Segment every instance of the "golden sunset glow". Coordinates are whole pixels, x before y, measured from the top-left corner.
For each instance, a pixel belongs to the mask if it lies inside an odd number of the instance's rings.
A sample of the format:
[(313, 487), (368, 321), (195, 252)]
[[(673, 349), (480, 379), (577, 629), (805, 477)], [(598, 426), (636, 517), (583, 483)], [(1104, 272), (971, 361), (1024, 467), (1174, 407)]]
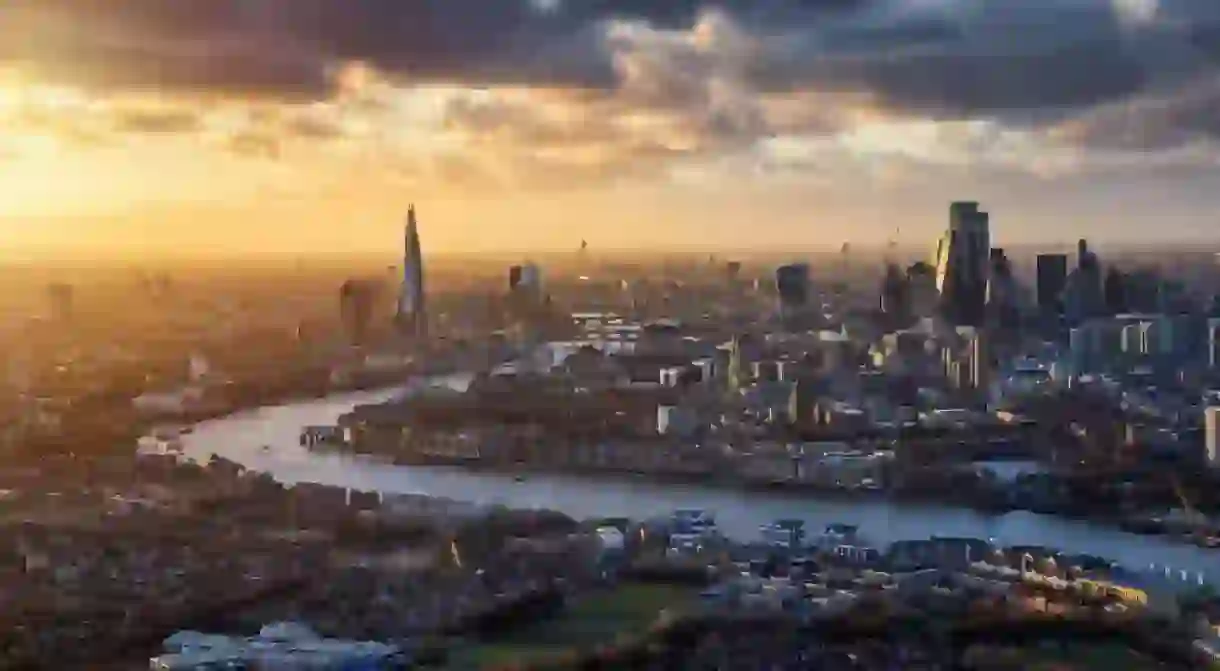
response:
[[(608, 17), (588, 26), (613, 83), (588, 86), (525, 77), (470, 83), (456, 76), (416, 76), (408, 59), (392, 69), (354, 56), (325, 59), (318, 91), (286, 92), (267, 87), (194, 83), (204, 65), (184, 69), (189, 84), (161, 85), (156, 65), (139, 85), (109, 81), (136, 68), (126, 61), (65, 64), (84, 37), (84, 10), (16, 11), (16, 18), (45, 32), (26, 60), (15, 59), (0, 71), (0, 224), (13, 241), (49, 246), (174, 250), (196, 245), (221, 250), (392, 250), (406, 202), (419, 202), (429, 249), (568, 248), (583, 238), (608, 247), (648, 244), (783, 245), (794, 239), (807, 246), (884, 241), (900, 225), (913, 233), (937, 225), (943, 202), (960, 197), (986, 198), (1003, 221), (1005, 204), (1023, 205), (1013, 232), (1035, 238), (1054, 231), (1055, 211), (1065, 207), (1093, 226), (1114, 208), (1096, 193), (1135, 180), (1140, 166), (1185, 172), (1216, 164), (1213, 141), (1200, 130), (1188, 144), (1093, 146), (1098, 128), (1147, 129), (1109, 109), (1134, 109), (1121, 99), (1014, 122), (1020, 115), (906, 103), (879, 84), (834, 79), (871, 63), (863, 52), (821, 53), (820, 38), (890, 30), (900, 22), (939, 17), (959, 3), (947, 2), (893, 14), (836, 15), (806, 44), (797, 32), (768, 34), (723, 11), (702, 11), (688, 25), (663, 27), (644, 18)], [(163, 43), (171, 34), (144, 36), (145, 24), (116, 22), (106, 28), (184, 59), (198, 59), (205, 44)], [(1158, 14), (1127, 9), (1124, 31), (1153, 25)], [(1206, 205), (1195, 190), (1179, 199), (1186, 220)], [(566, 3), (550, 3), (533, 21), (559, 21)], [(264, 42), (221, 44), (244, 58)], [(742, 214), (762, 220), (747, 234), (739, 229)], [(764, 67), (809, 71), (782, 76), (759, 72)], [(1193, 173), (1172, 188), (1194, 189)], [(1157, 92), (1172, 103), (1175, 87)], [(285, 60), (300, 47), (286, 41)], [(920, 82), (895, 80), (895, 90)]]

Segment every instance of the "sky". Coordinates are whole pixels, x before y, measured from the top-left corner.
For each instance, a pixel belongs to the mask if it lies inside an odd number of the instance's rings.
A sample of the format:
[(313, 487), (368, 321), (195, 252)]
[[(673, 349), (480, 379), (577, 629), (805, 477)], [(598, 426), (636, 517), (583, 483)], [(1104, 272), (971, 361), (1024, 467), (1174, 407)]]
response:
[(425, 252), (574, 249), (584, 238), (595, 248), (812, 248), (885, 243), (931, 246), (954, 199), (979, 200), (992, 215), (993, 239), (1011, 244), (1067, 243), (1085, 235), (1100, 242), (1210, 241), (1220, 237), (1220, 2), (1213, 0), (318, 0), (7, 0), (0, 4), (0, 251), (69, 250), (84, 254), (389, 253), (399, 247), (406, 207), (417, 205)]

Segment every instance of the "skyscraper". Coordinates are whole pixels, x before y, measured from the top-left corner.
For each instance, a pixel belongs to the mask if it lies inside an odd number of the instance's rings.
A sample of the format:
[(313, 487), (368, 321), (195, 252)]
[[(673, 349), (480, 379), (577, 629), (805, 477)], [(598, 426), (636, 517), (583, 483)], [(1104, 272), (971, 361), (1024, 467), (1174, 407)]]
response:
[(1208, 361), (1210, 366), (1213, 370), (1220, 369), (1220, 318), (1209, 318), (1207, 324)]
[(909, 325), (909, 317), (911, 313), (907, 280), (902, 270), (895, 263), (888, 263), (882, 281), (880, 291), (880, 308), (887, 321), (886, 328), (901, 328)]
[(1105, 312), (1105, 300), (1103, 290), (1103, 279), (1100, 263), (1096, 254), (1089, 249), (1087, 241), (1081, 238), (1078, 243), (1078, 267), (1069, 275), (1064, 300), (1067, 319), (1072, 324), (1078, 324), (1084, 320), (1099, 316)]
[(740, 391), (744, 386), (745, 370), (748, 356), (744, 350), (749, 339), (748, 335), (734, 336), (730, 342), (727, 380), (729, 392), (734, 394)]
[(1039, 312), (1045, 316), (1062, 314), (1063, 310), (1062, 297), (1067, 284), (1068, 264), (1067, 254), (1039, 254), (1036, 258), (1036, 295)]
[(1214, 470), (1220, 469), (1220, 407), (1208, 407), (1205, 411), (1205, 459), (1207, 466)]
[(350, 344), (357, 345), (364, 345), (374, 308), (373, 303), (376, 291), (376, 287), (368, 281), (363, 281), (353, 278), (344, 282), (340, 289), (340, 318), (346, 335)]
[(782, 266), (776, 269), (776, 287), (779, 298), (781, 315), (785, 317), (794, 316), (804, 310), (808, 302), (809, 282), (809, 265), (802, 263), (795, 263)]
[(1082, 238), (1077, 242), (1077, 252), (1078, 270), (1092, 266), (1097, 265), (1098, 261), (1096, 254), (1089, 249), (1087, 240)]
[(926, 263), (917, 261), (906, 270), (907, 302), (911, 316), (918, 319), (932, 317), (937, 310), (939, 298), (936, 282), (935, 269)]
[(936, 253), (936, 277), (942, 312), (951, 323), (962, 325), (979, 325), (983, 322), (986, 300), (990, 245), (989, 214), (980, 210), (978, 202), (953, 202), (950, 207), (950, 224), (940, 239)]
[(1012, 270), (1010, 261), (1003, 248), (990, 248), (989, 273), (986, 294), (986, 307), (990, 324), (1006, 331), (1013, 331), (1019, 327), (1018, 285)]
[(540, 299), (543, 287), (542, 270), (536, 263), (531, 262), (527, 262), (521, 266), (520, 280), (517, 289), (526, 293), (535, 299)]
[(1115, 267), (1111, 266), (1105, 276), (1103, 284), (1103, 295), (1107, 314), (1114, 315), (1128, 312), (1127, 289), (1127, 280), (1126, 275)]
[(739, 283), (742, 269), (742, 263), (738, 261), (730, 261), (725, 264), (725, 276), (726, 284), (730, 287), (735, 287)]
[(71, 319), (74, 312), (74, 299), (75, 291), (73, 285), (57, 282), (49, 285), (47, 289), (51, 314), (53, 318), (61, 321)]
[(970, 369), (969, 373), (971, 386), (980, 391), (986, 391), (990, 385), (993, 364), (991, 359), (992, 355), (986, 331), (977, 331), (970, 337), (968, 359)]
[(408, 210), (408, 220), (405, 233), (403, 269), (397, 313), (397, 319), (399, 327), (403, 333), (417, 339), (425, 339), (427, 335), (427, 314), (426, 310), (423, 261), (414, 205)]
[(514, 302), (519, 306), (528, 305), (534, 305), (541, 302), (543, 297), (542, 276), (542, 271), (538, 265), (532, 262), (527, 262), (523, 264), (510, 266), (508, 276), (509, 292), (510, 300)]

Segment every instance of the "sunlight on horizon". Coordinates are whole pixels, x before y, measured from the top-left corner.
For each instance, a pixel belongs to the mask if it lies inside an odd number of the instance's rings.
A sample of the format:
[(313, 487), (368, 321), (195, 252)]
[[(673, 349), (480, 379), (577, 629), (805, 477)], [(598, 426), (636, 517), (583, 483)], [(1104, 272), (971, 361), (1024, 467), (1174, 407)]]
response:
[[(223, 89), (113, 86), (37, 78), (32, 70), (0, 65), (0, 221), (10, 231), (9, 244), (166, 250), (188, 245), (237, 250), (373, 250), (392, 245), (408, 202), (420, 204), (426, 245), (439, 251), (517, 246), (563, 249), (581, 238), (599, 237), (616, 246), (680, 245), (690, 240), (728, 247), (816, 243), (822, 230), (862, 244), (879, 244), (901, 227), (915, 240), (935, 237), (948, 201), (986, 198), (1013, 239), (1059, 236), (1055, 210), (1069, 208), (1083, 228), (1110, 226), (1111, 200), (1144, 164), (1162, 172), (1197, 167), (1199, 156), (1174, 145), (1149, 151), (1082, 145), (1095, 120), (1083, 114), (1040, 125), (1007, 123), (996, 114), (918, 114), (864, 88), (814, 85), (768, 88), (750, 79), (750, 63), (792, 57), (791, 37), (755, 34), (723, 11), (705, 11), (687, 28), (659, 28), (645, 22), (608, 20), (597, 28), (618, 83), (603, 88), (567, 86), (546, 81), (472, 84), (384, 71), (358, 58), (329, 65), (329, 90), (300, 96)], [(1188, 236), (1209, 217), (1208, 192), (1185, 180), (1163, 181), (1184, 194), (1177, 199)], [(1132, 198), (1123, 215), (1133, 219), (1156, 214), (1146, 199)], [(1136, 30), (1156, 17), (1138, 2), (1130, 18)], [(556, 2), (538, 10), (554, 19), (564, 9)]]

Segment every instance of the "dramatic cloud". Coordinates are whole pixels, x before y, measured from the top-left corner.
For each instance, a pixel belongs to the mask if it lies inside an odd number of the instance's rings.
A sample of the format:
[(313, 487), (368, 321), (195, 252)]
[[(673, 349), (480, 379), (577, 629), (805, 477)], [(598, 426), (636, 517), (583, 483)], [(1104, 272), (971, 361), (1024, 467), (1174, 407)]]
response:
[(0, 7), (0, 57), (32, 63), (57, 76), (120, 86), (239, 91), (310, 97), (327, 94), (332, 67), (357, 60), (395, 77), (451, 83), (614, 87), (627, 72), (615, 66), (614, 32), (604, 28), (610, 23), (672, 30), (690, 28), (708, 9), (718, 9), (744, 32), (760, 36), (765, 46), (742, 74), (768, 90), (816, 87), (869, 91), (899, 107), (924, 107), (951, 113), (1084, 105), (1135, 92), (1162, 72), (1147, 71), (1166, 50), (1196, 53), (1173, 62), (1174, 76), (1185, 76), (1211, 62), (1205, 55), (1215, 53), (1214, 22), (1219, 16), (1208, 0), (1033, 0), (1014, 4), (973, 0), (792, 0), (784, 3), (749, 0), (655, 0), (539, 2), (535, 0), (185, 0), (170, 3), (159, 0), (15, 0)]
[(1187, 86), (1170, 91), (1151, 93), (1127, 100), (1101, 105), (1050, 129), (1047, 136), (1061, 142), (1102, 149), (1152, 151), (1177, 148), (1220, 139), (1220, 79), (1219, 75), (1211, 79), (1195, 81)]
[(1214, 111), (1220, 92), (1220, 2), (1213, 0), (790, 0), (782, 3), (750, 0), (178, 0), (14, 0), (0, 5), (0, 58), (42, 82), (7, 110), (0, 88), (0, 117), (22, 127), (25, 145), (41, 134), (84, 145), (125, 137), (181, 136), (244, 157), (285, 160), (301, 147), (324, 147), (351, 159), (381, 161), (403, 175), (479, 183), (572, 184), (663, 174), (705, 174), (695, 162), (745, 164), (764, 174), (853, 162), (1015, 170), (1043, 174), (1130, 164), (1120, 154), (1153, 151), (1197, 157), (1220, 129)]

